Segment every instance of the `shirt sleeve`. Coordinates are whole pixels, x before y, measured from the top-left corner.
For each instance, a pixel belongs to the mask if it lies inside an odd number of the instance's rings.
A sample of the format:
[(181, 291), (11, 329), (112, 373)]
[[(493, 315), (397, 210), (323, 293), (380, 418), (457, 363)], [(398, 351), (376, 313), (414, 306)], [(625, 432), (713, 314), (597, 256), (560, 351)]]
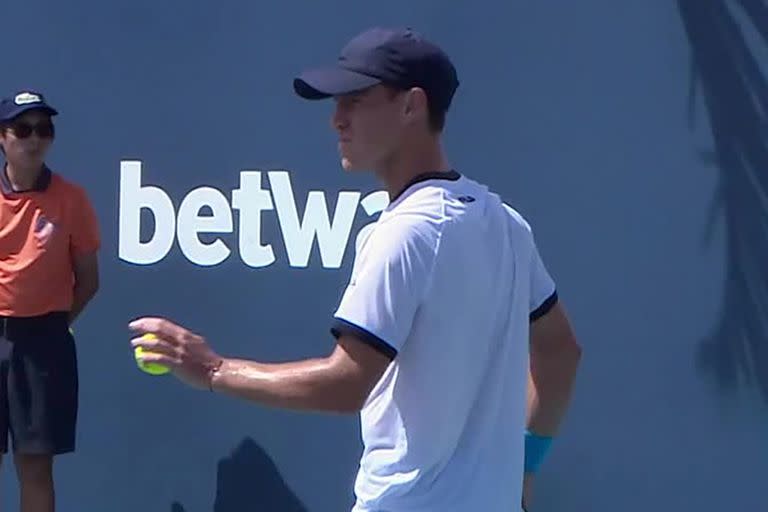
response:
[(337, 338), (344, 334), (352, 334), (362, 341), (368, 343), (392, 359), (402, 348), (410, 332), (415, 314), (429, 286), (436, 258), (439, 239), (438, 227), (433, 223), (393, 219), (375, 227), (357, 255), (352, 276), (335, 313), (331, 332)]
[(531, 269), (530, 312), (530, 321), (532, 322), (548, 313), (557, 302), (558, 297), (555, 283), (543, 262), (537, 247), (534, 242), (532, 253)]
[(74, 258), (97, 251), (100, 247), (101, 243), (98, 220), (94, 208), (86, 192), (81, 187), (76, 187), (75, 191), (76, 200), (73, 202), (71, 215), (72, 219), (72, 227), (70, 243), (71, 253)]

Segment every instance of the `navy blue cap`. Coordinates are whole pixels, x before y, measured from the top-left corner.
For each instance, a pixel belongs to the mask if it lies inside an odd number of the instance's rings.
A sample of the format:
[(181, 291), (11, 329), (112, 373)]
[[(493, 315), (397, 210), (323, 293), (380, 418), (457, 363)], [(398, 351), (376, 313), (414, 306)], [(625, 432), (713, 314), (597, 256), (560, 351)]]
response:
[(303, 98), (314, 100), (360, 91), (378, 84), (384, 84), (403, 89), (418, 87), (424, 90), (430, 102), (443, 110), (447, 110), (459, 83), (456, 70), (449, 58), (440, 48), (410, 29), (371, 28), (356, 36), (343, 48), (335, 66), (306, 71), (293, 81), (294, 91)]
[(57, 110), (48, 104), (41, 93), (33, 91), (21, 91), (15, 94), (13, 98), (6, 98), (0, 101), (0, 122), (7, 122), (30, 110), (37, 109), (43, 110), (49, 115), (54, 116), (58, 114)]

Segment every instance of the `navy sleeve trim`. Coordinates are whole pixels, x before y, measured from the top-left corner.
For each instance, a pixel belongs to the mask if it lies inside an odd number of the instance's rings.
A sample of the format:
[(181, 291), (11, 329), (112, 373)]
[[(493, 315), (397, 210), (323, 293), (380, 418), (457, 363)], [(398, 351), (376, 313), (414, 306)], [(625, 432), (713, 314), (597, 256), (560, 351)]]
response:
[(529, 321), (532, 323), (549, 312), (555, 305), (558, 301), (558, 295), (556, 289), (540, 306), (530, 313), (529, 317)]
[(397, 350), (388, 343), (380, 338), (361, 327), (341, 319), (335, 318), (331, 328), (331, 332), (334, 337), (338, 339), (343, 334), (350, 334), (371, 346), (386, 356), (391, 360), (395, 358), (397, 354)]

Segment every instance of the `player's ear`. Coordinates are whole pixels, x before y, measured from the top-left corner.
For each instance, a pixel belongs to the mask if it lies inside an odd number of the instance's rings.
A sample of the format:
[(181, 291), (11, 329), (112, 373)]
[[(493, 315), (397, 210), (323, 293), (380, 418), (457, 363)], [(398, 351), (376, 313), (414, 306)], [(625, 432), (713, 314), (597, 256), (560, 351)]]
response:
[(424, 90), (418, 87), (415, 87), (408, 90), (405, 95), (404, 110), (406, 117), (411, 121), (417, 121), (424, 119), (428, 116), (428, 105), (427, 96)]

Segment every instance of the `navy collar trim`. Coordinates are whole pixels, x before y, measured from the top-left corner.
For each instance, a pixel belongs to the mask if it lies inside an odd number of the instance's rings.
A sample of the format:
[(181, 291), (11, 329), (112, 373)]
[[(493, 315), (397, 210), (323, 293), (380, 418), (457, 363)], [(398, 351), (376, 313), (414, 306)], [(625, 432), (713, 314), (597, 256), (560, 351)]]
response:
[(46, 190), (51, 183), (52, 173), (50, 169), (46, 166), (44, 166), (42, 171), (33, 185), (31, 189), (25, 190), (15, 190), (13, 187), (7, 174), (7, 164), (0, 174), (0, 188), (5, 195), (29, 192), (41, 192)]
[(391, 202), (395, 202), (399, 198), (410, 188), (419, 183), (430, 180), (439, 180), (456, 181), (461, 178), (461, 174), (455, 170), (451, 170), (446, 172), (428, 172), (417, 175), (403, 187), (401, 191), (391, 198)]

